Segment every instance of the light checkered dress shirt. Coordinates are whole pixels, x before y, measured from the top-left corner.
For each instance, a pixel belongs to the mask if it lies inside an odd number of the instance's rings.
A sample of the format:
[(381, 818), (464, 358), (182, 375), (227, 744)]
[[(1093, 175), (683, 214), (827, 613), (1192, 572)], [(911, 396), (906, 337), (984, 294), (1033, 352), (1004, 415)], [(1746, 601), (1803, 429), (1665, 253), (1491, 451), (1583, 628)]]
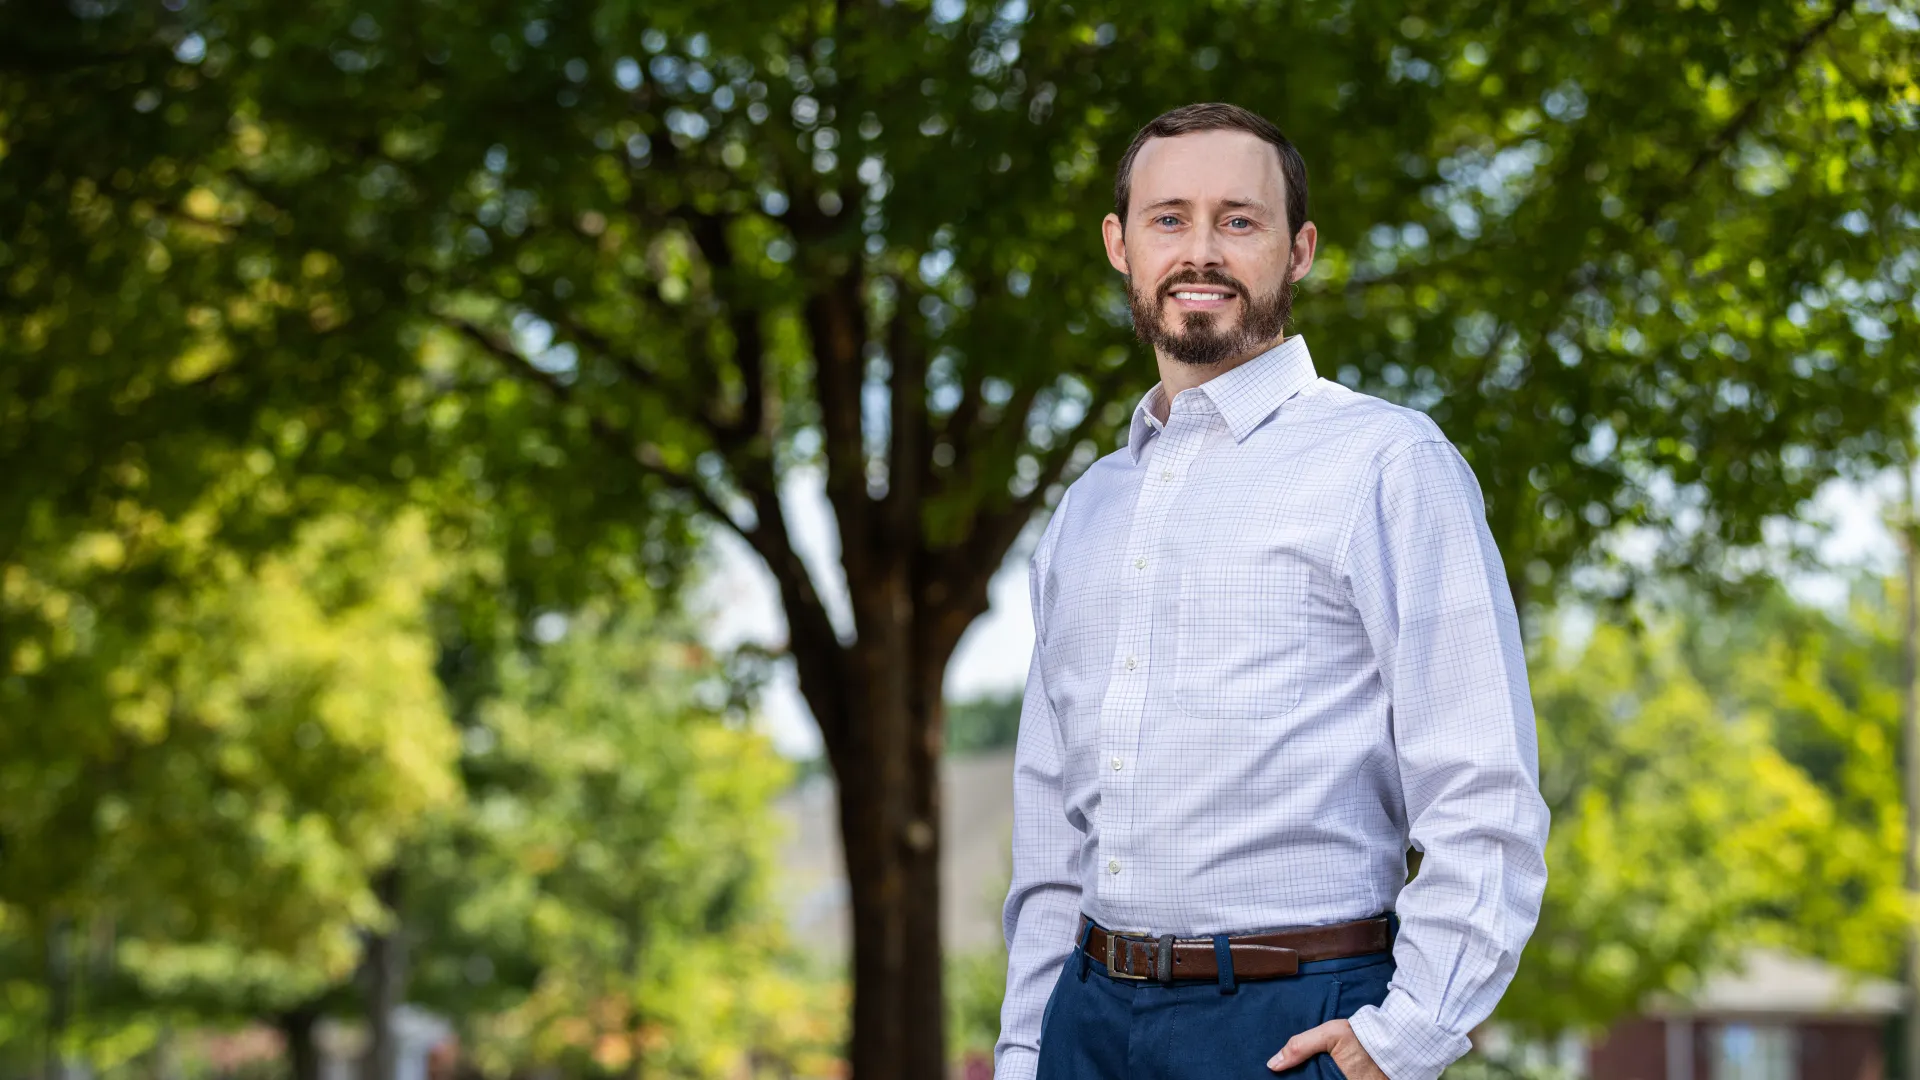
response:
[[(1398, 910), (1397, 973), (1383, 1007), (1366, 1007), (1350, 1020), (1358, 1039), (1392, 1080), (1432, 1079), (1469, 1048), (1467, 1032), (1488, 1015), (1509, 982), (1540, 909), (1548, 815), (1539, 793), (1534, 722), (1515, 609), (1474, 475), (1429, 417), (1317, 378), (1304, 340), (1298, 337), (1175, 398), (1164, 425), (1154, 416), (1158, 385), (1135, 408), (1127, 446), (1095, 463), (1065, 494), (1031, 560), (1035, 640), (1016, 753), (1012, 883), (1003, 915), (1010, 960), (996, 1070), (1000, 1080), (1034, 1076), (1044, 1006), (1072, 948), (1079, 912), (1110, 928), (1196, 936), (1332, 923)], [(1406, 884), (1408, 846), (1425, 853), (1417, 879)], [(1296, 1032), (1276, 1030), (1260, 1054), (1274, 1053)]]

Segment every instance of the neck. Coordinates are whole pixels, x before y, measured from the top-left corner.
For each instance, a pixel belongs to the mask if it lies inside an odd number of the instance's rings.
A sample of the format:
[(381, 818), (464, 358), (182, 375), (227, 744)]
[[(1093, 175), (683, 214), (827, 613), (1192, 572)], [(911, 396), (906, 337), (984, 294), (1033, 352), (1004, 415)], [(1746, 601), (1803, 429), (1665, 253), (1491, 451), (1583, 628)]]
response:
[(1274, 338), (1258, 345), (1248, 351), (1212, 365), (1197, 365), (1174, 359), (1156, 348), (1156, 359), (1162, 390), (1155, 412), (1158, 420), (1167, 421), (1173, 399), (1186, 390), (1199, 386), (1275, 348), (1285, 340), (1284, 332)]

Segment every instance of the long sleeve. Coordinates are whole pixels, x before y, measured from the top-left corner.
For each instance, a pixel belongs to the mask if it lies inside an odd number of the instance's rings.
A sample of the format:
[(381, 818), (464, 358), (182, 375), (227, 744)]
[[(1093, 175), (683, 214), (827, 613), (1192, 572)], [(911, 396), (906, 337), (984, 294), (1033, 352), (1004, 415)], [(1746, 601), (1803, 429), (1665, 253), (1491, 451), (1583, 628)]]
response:
[[(1042, 1018), (1053, 985), (1071, 948), (1081, 897), (1077, 863), (1083, 835), (1067, 818), (1062, 789), (1063, 758), (1060, 728), (1045, 687), (1042, 659), (1045, 638), (1042, 591), (1055, 530), (1050, 526), (1037, 549), (1029, 574), (1037, 636), (1027, 679), (1015, 755), (1012, 882), (1002, 916), (1009, 958), (995, 1073), (998, 1080), (1029, 1080), (1036, 1075)], [(1065, 510), (1064, 502), (1055, 515), (1055, 526)]]
[(1488, 528), (1478, 483), (1451, 444), (1435, 440), (1412, 443), (1385, 461), (1351, 528), (1345, 562), (1348, 580), (1391, 703), (1392, 735), (1412, 846), (1424, 854), (1418, 875), (1400, 894), (1395, 977), (1383, 1005), (1363, 1008), (1350, 1020), (1357, 1038), (1391, 1080), (1430, 1080), (1469, 1049), (1468, 1032), (1489, 1015), (1513, 976), (1521, 951), (1537, 920), (1547, 873), (1543, 862), (1549, 815), (1539, 792), (1536, 734), (1517, 616), (1499, 553)]

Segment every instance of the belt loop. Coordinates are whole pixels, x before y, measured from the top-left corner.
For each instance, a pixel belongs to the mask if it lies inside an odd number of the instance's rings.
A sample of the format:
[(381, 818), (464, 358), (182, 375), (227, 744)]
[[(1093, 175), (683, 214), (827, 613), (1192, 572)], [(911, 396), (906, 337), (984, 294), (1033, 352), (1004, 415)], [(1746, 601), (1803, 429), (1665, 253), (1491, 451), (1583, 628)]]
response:
[(1213, 937), (1220, 992), (1224, 995), (1237, 993), (1237, 988), (1232, 964), (1231, 953), (1228, 935), (1220, 934)]
[(1085, 982), (1089, 976), (1091, 959), (1086, 947), (1090, 940), (1094, 925), (1093, 921), (1083, 915), (1083, 925), (1076, 946), (1080, 961), (1078, 977), (1080, 981)]

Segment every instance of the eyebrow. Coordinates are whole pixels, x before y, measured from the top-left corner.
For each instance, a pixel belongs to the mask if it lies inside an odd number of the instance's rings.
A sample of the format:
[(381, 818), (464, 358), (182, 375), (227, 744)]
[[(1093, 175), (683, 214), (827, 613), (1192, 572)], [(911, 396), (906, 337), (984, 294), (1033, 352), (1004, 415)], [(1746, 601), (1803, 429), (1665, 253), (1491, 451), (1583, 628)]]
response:
[[(1141, 208), (1142, 212), (1150, 212), (1163, 209), (1186, 209), (1192, 205), (1190, 200), (1182, 198), (1166, 198), (1146, 204)], [(1251, 199), (1226, 199), (1220, 201), (1219, 206), (1223, 209), (1246, 209), (1267, 212), (1268, 208), (1264, 202)]]

